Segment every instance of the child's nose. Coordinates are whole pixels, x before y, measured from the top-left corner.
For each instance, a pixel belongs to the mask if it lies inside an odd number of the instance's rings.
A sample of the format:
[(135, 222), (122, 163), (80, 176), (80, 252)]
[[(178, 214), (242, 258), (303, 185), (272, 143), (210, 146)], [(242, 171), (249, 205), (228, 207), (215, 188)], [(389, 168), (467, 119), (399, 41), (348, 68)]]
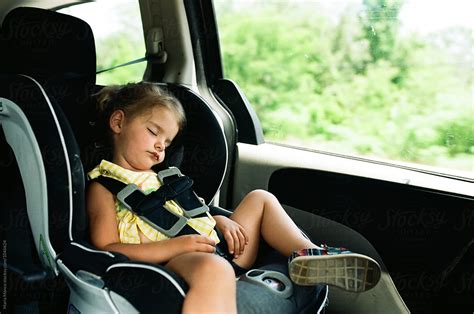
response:
[(165, 149), (165, 145), (164, 140), (158, 139), (156, 143), (155, 144), (155, 149), (160, 150), (158, 151), (163, 151)]

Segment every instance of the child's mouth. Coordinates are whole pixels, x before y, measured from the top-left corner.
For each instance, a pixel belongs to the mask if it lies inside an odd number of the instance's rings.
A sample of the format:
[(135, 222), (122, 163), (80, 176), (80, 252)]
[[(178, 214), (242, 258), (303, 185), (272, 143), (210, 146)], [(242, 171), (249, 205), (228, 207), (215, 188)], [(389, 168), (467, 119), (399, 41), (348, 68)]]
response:
[(154, 159), (156, 159), (158, 162), (159, 158), (159, 154), (155, 152), (151, 152), (152, 155)]

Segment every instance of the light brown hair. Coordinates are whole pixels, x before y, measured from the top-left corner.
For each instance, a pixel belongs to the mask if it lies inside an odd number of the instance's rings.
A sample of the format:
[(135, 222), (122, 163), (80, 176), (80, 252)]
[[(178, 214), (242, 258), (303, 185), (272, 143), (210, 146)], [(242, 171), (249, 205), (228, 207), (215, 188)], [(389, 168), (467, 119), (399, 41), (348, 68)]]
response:
[(126, 116), (131, 119), (139, 115), (146, 114), (152, 110), (155, 106), (167, 108), (176, 114), (179, 129), (182, 130), (186, 123), (186, 118), (184, 110), (179, 100), (169, 92), (155, 84), (147, 82), (139, 82), (137, 83), (129, 83), (125, 85), (117, 85), (104, 87), (101, 91), (97, 93), (97, 109), (102, 117), (104, 123), (107, 123), (112, 113), (117, 110), (123, 110)]

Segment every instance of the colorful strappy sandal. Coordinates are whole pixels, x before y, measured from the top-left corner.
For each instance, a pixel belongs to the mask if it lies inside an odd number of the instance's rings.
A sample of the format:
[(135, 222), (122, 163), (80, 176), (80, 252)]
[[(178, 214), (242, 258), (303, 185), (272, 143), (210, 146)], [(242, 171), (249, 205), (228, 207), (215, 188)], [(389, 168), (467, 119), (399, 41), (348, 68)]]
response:
[(324, 244), (321, 249), (314, 248), (295, 251), (289, 258), (289, 274), (293, 282), (299, 285), (308, 286), (319, 284), (326, 284), (338, 287), (350, 292), (362, 292), (373, 288), (379, 281), (381, 274), (380, 267), (376, 261), (369, 257), (364, 255), (351, 252), (344, 248), (329, 247)]

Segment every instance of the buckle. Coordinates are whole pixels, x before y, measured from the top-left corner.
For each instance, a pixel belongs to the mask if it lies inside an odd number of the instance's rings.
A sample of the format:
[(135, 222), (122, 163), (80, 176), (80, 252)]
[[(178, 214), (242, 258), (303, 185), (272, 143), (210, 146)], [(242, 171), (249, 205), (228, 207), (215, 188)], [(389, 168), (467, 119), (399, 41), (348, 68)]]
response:
[(164, 183), (163, 179), (167, 177), (175, 175), (182, 176), (183, 176), (179, 169), (176, 167), (168, 167), (170, 168), (158, 172), (157, 176), (159, 180), (162, 184)]
[(188, 220), (186, 217), (178, 215), (171, 211), (163, 207), (164, 210), (173, 215), (177, 218), (177, 220), (173, 225), (173, 226), (168, 229), (162, 228), (163, 227), (157, 225), (152, 221), (145, 216), (139, 216), (141, 219), (145, 221), (158, 231), (162, 233), (168, 237), (171, 238), (175, 237), (186, 225)]
[(183, 211), (188, 218), (192, 218), (196, 216), (206, 212), (210, 210), (209, 209), (207, 205), (203, 204), (202, 206), (189, 210), (185, 210), (183, 207)]
[(134, 192), (138, 190), (140, 192), (144, 195), (142, 191), (140, 190), (136, 184), (130, 183), (132, 184), (128, 184), (127, 186), (117, 193), (116, 197), (128, 210), (132, 210), (131, 206), (125, 201), (126, 198)]

